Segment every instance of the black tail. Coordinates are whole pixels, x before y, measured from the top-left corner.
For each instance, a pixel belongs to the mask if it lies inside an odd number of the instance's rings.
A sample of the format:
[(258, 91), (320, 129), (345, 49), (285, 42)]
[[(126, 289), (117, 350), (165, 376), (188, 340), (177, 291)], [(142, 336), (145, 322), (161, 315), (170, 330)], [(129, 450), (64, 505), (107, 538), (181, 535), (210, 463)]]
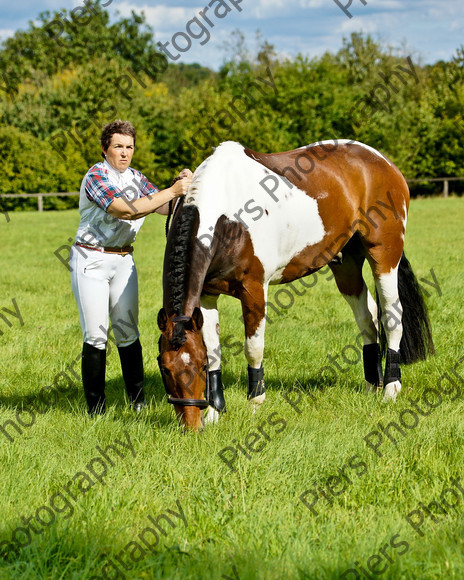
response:
[[(402, 320), (403, 332), (400, 345), (401, 363), (410, 364), (426, 358), (435, 351), (431, 332), (431, 327), (422, 291), (409, 262), (403, 253), (399, 264), (398, 277), (398, 287), (399, 297), (403, 310)], [(380, 341), (382, 353), (386, 351), (387, 346), (385, 331), (380, 323)], [(377, 302), (379, 310), (379, 320), (381, 320), (381, 308), (377, 294)]]

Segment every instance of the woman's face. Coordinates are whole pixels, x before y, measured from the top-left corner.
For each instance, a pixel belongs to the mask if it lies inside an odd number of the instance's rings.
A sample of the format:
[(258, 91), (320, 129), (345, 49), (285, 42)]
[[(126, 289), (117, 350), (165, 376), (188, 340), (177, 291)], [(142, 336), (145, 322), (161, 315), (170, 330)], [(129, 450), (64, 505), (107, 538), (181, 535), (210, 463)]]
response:
[(120, 172), (122, 172), (130, 166), (131, 161), (134, 151), (134, 144), (133, 137), (128, 135), (113, 134), (108, 149), (104, 152), (107, 160), (113, 168)]

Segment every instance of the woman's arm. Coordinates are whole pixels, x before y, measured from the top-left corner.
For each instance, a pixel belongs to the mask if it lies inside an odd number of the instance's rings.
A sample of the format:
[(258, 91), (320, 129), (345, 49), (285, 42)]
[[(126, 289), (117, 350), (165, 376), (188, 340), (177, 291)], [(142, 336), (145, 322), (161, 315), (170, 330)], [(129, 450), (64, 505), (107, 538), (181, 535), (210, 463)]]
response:
[(138, 219), (163, 208), (163, 206), (167, 206), (168, 202), (173, 199), (184, 196), (186, 194), (191, 183), (191, 177), (187, 176), (183, 176), (170, 187), (160, 191), (153, 195), (142, 197), (133, 201), (129, 201), (123, 197), (116, 197), (107, 208), (107, 212), (114, 217), (125, 220), (131, 220)]
[[(177, 178), (175, 179), (179, 179), (185, 177), (186, 177), (192, 180), (193, 178), (193, 174), (191, 170), (189, 169), (183, 169), (179, 174)], [(161, 215), (166, 216), (169, 214), (169, 203), (166, 203), (157, 209), (156, 212), (157, 213)], [(176, 207), (174, 203), (173, 208)]]

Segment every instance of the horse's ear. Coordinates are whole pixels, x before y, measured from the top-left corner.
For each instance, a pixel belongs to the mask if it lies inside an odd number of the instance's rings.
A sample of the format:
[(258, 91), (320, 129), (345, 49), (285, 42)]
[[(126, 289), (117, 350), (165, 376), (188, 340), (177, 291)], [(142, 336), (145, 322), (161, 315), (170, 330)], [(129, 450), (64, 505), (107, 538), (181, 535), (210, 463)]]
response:
[(193, 311), (191, 319), (192, 323), (192, 329), (196, 331), (201, 329), (203, 325), (204, 319), (203, 320), (203, 315), (200, 308), (199, 307), (195, 307)]
[(164, 308), (161, 308), (159, 312), (157, 317), (157, 321), (159, 329), (163, 332), (166, 330), (167, 324), (167, 317), (166, 312)]

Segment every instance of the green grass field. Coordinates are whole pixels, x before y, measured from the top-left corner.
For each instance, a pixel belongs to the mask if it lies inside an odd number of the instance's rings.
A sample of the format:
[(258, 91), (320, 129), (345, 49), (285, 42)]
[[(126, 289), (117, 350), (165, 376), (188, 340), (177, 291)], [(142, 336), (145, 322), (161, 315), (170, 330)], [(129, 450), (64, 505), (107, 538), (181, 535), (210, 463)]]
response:
[[(149, 216), (135, 245), (140, 285), (141, 331), (149, 406), (145, 413), (134, 417), (126, 402), (116, 348), (111, 349), (107, 371), (108, 412), (103, 418), (88, 419), (81, 383), (68, 384), (63, 373), (73, 362), (80, 375), (81, 332), (67, 269), (53, 253), (75, 235), (78, 211), (9, 214), (9, 222), (1, 215), (0, 339), (1, 359), (0, 454), (1, 477), (0, 578), (43, 579), (139, 578), (328, 579), (336, 578), (435, 579), (464, 577), (464, 404), (461, 392), (464, 382), (451, 372), (454, 366), (464, 376), (464, 293), (462, 272), (464, 255), (464, 199), (450, 198), (412, 201), (406, 238), (406, 253), (418, 278), (438, 282), (435, 287), (424, 281), (437, 354), (425, 362), (403, 368), (403, 390), (396, 404), (383, 405), (377, 397), (364, 395), (362, 363), (344, 365), (336, 378), (323, 368), (329, 364), (327, 356), (343, 355), (355, 362), (357, 329), (350, 310), (327, 275), (320, 275), (317, 284), (271, 320), (267, 328), (265, 359), (267, 402), (252, 416), (246, 400), (246, 361), (235, 346), (223, 350), (228, 363), (223, 367), (228, 411), (221, 422), (198, 435), (182, 433), (166, 400), (156, 363), (158, 332), (155, 319), (161, 303), (161, 274), (164, 245), (164, 218)], [(238, 301), (221, 296), (221, 333), (231, 343), (244, 338)], [(247, 456), (238, 449), (258, 433), (261, 450)], [(395, 421), (403, 431), (385, 428)], [(300, 398), (296, 410), (288, 403)], [(221, 451), (233, 470), (218, 455)]]

